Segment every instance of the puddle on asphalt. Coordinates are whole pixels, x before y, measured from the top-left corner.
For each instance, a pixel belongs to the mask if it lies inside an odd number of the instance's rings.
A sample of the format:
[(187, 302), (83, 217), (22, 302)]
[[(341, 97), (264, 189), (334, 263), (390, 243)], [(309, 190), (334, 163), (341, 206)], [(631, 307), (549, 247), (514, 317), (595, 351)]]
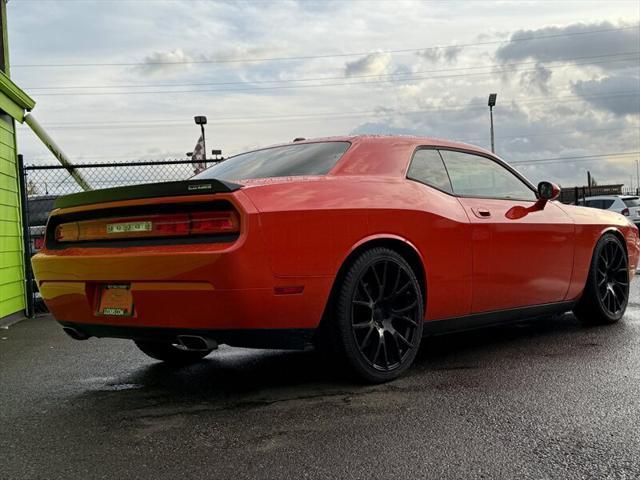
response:
[(94, 377), (81, 380), (81, 383), (88, 384), (91, 390), (100, 391), (120, 391), (135, 390), (144, 388), (144, 385), (135, 383), (119, 383), (115, 377)]

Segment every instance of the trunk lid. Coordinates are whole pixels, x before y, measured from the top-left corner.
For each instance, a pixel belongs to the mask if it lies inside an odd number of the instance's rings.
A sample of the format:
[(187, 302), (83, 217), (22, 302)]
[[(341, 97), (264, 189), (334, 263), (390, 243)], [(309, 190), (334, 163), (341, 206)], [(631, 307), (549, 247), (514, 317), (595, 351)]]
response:
[(211, 179), (177, 181), (136, 185), (81, 192), (59, 197), (54, 202), (53, 208), (65, 208), (125, 200), (191, 195), (219, 193), (229, 193), (241, 189), (243, 185), (230, 182)]

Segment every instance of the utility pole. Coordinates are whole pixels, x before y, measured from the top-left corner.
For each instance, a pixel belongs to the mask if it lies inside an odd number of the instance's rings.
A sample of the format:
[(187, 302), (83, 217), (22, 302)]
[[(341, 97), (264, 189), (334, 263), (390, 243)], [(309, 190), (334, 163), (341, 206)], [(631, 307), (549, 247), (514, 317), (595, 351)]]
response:
[(637, 158), (636, 161), (636, 193), (637, 195), (639, 190), (640, 192), (640, 159)]
[(490, 93), (488, 100), (488, 104), (490, 111), (490, 131), (491, 149), (492, 153), (495, 153), (494, 134), (493, 110), (496, 103), (497, 93)]

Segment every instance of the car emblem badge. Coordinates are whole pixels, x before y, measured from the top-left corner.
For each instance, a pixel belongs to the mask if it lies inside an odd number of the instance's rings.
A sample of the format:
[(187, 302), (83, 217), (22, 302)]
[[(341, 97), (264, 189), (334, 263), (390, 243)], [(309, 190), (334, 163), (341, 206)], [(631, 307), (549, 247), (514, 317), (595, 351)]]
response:
[(197, 184), (195, 185), (188, 185), (188, 189), (189, 191), (206, 190), (210, 190), (212, 189), (212, 185), (210, 184)]

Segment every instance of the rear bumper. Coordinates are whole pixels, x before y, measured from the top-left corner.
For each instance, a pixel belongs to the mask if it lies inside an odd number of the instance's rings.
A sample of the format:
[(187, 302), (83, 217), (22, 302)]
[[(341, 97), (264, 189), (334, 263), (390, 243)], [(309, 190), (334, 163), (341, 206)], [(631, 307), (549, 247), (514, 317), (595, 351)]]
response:
[[(217, 289), (215, 279), (211, 282), (189, 282), (133, 281), (129, 282), (133, 299), (133, 316), (110, 316), (97, 313), (102, 282), (96, 281), (48, 281), (40, 283), (40, 291), (50, 311), (58, 321), (74, 323), (80, 325), (105, 325), (121, 328), (152, 328), (175, 329), (215, 330), (314, 329), (320, 321), (331, 284), (329, 278), (307, 278), (281, 280), (273, 277), (269, 286), (239, 289)], [(280, 296), (274, 292), (274, 285), (303, 285), (303, 293)]]
[(311, 348), (313, 344), (314, 329), (243, 329), (227, 330), (207, 329), (157, 328), (94, 324), (80, 324), (72, 322), (60, 322), (63, 327), (71, 328), (85, 337), (110, 338), (120, 338), (138, 340), (178, 343), (178, 337), (184, 335), (197, 336), (215, 340), (219, 344), (224, 344), (237, 347), (252, 348), (266, 348), (302, 350)]

